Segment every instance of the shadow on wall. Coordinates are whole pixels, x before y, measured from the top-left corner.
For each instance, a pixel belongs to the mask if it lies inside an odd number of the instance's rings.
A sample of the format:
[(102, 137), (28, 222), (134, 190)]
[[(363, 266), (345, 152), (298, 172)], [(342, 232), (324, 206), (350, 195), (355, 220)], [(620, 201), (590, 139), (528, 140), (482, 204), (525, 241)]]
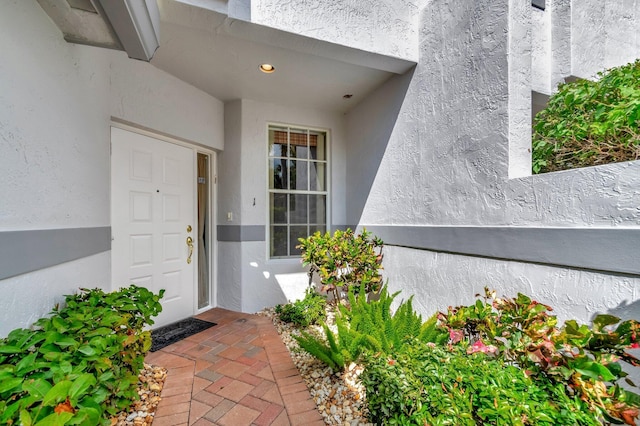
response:
[[(635, 320), (640, 321), (640, 299), (630, 303), (624, 301), (616, 307), (608, 310), (608, 314), (616, 316), (624, 320), (634, 319)], [(592, 320), (595, 318), (595, 314), (592, 318)]]
[(347, 173), (346, 180), (347, 222), (351, 226), (358, 224), (365, 205), (391, 136), (394, 129), (415, 71), (415, 67), (403, 74), (392, 77), (364, 100), (347, 115)]
[[(632, 319), (640, 321), (640, 300), (629, 303), (624, 301), (614, 308), (608, 310), (606, 313), (619, 317), (622, 321)], [(625, 362), (621, 363), (623, 370), (629, 374), (628, 378), (635, 384), (640, 386), (640, 367), (633, 367)], [(626, 389), (636, 393), (640, 393), (640, 389), (629, 385), (623, 381), (619, 383)], [(640, 357), (640, 349), (627, 349), (627, 352), (639, 359)], [(639, 422), (636, 422), (636, 426), (640, 424)], [(591, 318), (593, 320), (596, 315)]]

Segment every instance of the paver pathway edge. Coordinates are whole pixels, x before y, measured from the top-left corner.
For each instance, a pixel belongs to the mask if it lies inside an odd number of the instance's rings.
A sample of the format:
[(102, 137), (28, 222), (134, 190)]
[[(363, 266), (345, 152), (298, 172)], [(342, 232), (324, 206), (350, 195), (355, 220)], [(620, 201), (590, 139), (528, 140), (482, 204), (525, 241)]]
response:
[(229, 425), (237, 426), (324, 425), (322, 418), (286, 347), (269, 318), (214, 308), (195, 317), (200, 319), (216, 322), (216, 326), (146, 356), (145, 362), (167, 368), (167, 376), (152, 426), (192, 426)]

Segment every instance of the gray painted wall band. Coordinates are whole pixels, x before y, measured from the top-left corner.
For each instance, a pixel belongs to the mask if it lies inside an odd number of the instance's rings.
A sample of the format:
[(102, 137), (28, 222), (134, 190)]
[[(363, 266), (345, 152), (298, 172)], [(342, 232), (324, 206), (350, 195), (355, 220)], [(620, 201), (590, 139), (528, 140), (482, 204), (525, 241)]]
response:
[[(635, 275), (640, 275), (640, 229), (604, 228), (552, 228), (506, 227), (442, 226), (421, 226), (400, 225), (396, 226), (365, 226), (367, 230), (380, 237), (386, 245), (406, 247), (459, 254), (537, 263)], [(265, 227), (261, 225), (218, 225), (218, 240), (227, 242), (266, 241)], [(355, 230), (356, 226), (332, 225), (332, 230), (350, 228)]]
[(636, 275), (640, 275), (640, 229), (602, 228), (537, 228), (515, 227), (417, 226), (365, 226), (366, 229), (382, 239), (386, 245), (399, 246), (468, 255), (529, 262)]
[(0, 279), (3, 279), (67, 262), (100, 253), (111, 249), (111, 227), (94, 227), (92, 228), (71, 228), (36, 230), (10, 231), (0, 232)]
[[(266, 241), (266, 231), (264, 226), (260, 225), (217, 225), (217, 237), (218, 241), (231, 242), (256, 241)], [(336, 230), (345, 230), (350, 226), (344, 225), (332, 225), (331, 228), (332, 232)], [(351, 229), (356, 229), (356, 226), (351, 226)]]
[(266, 235), (265, 226), (261, 225), (217, 225), (217, 237), (218, 241), (233, 242), (256, 241), (266, 241)]

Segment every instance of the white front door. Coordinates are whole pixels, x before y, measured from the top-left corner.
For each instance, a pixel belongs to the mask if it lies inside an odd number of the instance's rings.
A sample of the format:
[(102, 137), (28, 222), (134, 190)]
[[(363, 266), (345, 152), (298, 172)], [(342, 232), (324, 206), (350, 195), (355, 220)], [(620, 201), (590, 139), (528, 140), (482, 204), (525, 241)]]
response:
[[(112, 237), (112, 289), (126, 287), (132, 283), (146, 287), (155, 293), (164, 288), (165, 292), (162, 302), (163, 310), (155, 320), (154, 328), (185, 318), (194, 314), (196, 248), (195, 213), (195, 152), (191, 149), (143, 135), (112, 127), (111, 132), (112, 153), (111, 158), (111, 186), (112, 190), (111, 207)], [(193, 242), (189, 248), (189, 238)]]

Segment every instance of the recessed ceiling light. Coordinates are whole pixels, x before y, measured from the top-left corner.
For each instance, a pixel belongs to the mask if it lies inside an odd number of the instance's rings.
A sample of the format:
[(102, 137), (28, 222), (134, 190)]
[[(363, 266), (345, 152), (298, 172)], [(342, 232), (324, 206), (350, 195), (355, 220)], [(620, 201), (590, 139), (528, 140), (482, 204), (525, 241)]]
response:
[(275, 67), (273, 65), (266, 63), (264, 63), (259, 66), (260, 71), (264, 72), (265, 73), (272, 73), (275, 71)]

